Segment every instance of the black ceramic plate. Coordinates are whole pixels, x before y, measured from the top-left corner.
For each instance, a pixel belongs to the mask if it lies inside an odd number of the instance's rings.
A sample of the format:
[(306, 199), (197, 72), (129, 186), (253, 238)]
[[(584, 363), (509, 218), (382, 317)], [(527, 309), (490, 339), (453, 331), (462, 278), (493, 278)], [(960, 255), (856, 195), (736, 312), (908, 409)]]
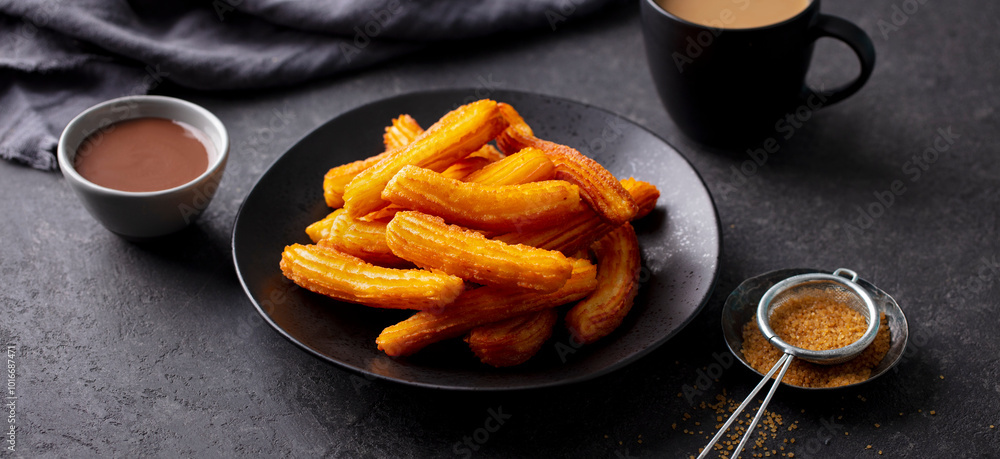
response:
[(460, 339), (435, 344), (408, 358), (391, 358), (376, 349), (375, 339), (383, 328), (407, 317), (409, 312), (377, 309), (338, 302), (299, 288), (285, 279), (279, 269), (280, 254), (286, 244), (310, 242), (303, 229), (331, 211), (324, 204), (321, 185), (324, 173), (331, 167), (381, 152), (383, 128), (396, 116), (408, 112), (425, 127), (456, 106), (479, 98), (475, 89), (412, 93), (378, 101), (342, 114), (312, 132), (273, 163), (249, 193), (236, 218), (232, 241), (235, 267), (246, 292), (264, 319), (286, 338), (319, 358), (365, 375), (425, 387), (466, 390), (501, 390), (545, 387), (586, 380), (624, 366), (656, 348), (676, 334), (703, 308), (717, 279), (721, 242), (720, 227), (712, 198), (695, 170), (678, 152), (654, 134), (616, 114), (565, 99), (514, 91), (494, 91), (489, 97), (513, 105), (541, 138), (569, 145), (596, 159), (618, 177), (632, 176), (655, 184), (662, 192), (656, 211), (634, 224), (642, 247), (643, 265), (640, 292), (628, 317), (617, 331), (593, 345), (576, 347), (560, 323), (553, 337), (532, 360), (515, 368), (497, 369), (481, 364)]

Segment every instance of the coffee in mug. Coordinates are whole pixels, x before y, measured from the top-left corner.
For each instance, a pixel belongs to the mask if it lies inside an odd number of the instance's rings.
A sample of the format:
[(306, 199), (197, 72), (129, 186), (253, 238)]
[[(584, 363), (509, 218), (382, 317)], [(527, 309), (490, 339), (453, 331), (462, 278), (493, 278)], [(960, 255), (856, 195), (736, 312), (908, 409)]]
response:
[(658, 4), (666, 11), (677, 17), (696, 24), (723, 29), (736, 29), (761, 27), (785, 21), (799, 14), (809, 6), (809, 0), (657, 0)]
[[(874, 67), (875, 53), (870, 39), (865, 32), (852, 23), (840, 18), (819, 13), (820, 0), (641, 0), (642, 26), (648, 62), (656, 88), (667, 111), (682, 132), (703, 144), (743, 150), (775, 135), (786, 115), (802, 110), (814, 111), (843, 100), (858, 91), (868, 79)], [(843, 41), (855, 52), (860, 62), (861, 72), (853, 81), (836, 88), (809, 88), (805, 82), (815, 42), (819, 37), (830, 37)]]

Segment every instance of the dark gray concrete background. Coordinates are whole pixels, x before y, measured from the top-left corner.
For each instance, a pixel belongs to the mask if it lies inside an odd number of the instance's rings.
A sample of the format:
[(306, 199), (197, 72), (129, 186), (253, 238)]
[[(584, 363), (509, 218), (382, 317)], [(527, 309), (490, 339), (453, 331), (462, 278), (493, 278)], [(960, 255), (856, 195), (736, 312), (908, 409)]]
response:
[[(336, 457), (685, 457), (696, 452), (715, 425), (715, 415), (698, 406), (722, 392), (741, 400), (757, 378), (739, 365), (724, 368), (715, 380), (700, 378), (726, 350), (719, 326), (720, 308), (727, 294), (744, 278), (784, 267), (852, 268), (897, 298), (910, 321), (911, 345), (898, 369), (864, 386), (832, 392), (779, 391), (770, 409), (784, 418), (776, 442), (801, 457), (940, 457), (994, 457), (1000, 447), (1000, 371), (997, 310), (1000, 293), (998, 83), (1000, 72), (1000, 5), (991, 1), (829, 0), (822, 10), (853, 20), (872, 36), (879, 58), (869, 84), (852, 99), (814, 114), (782, 148), (743, 182), (733, 173), (750, 157), (704, 149), (681, 136), (660, 105), (647, 70), (636, 4), (551, 30), (443, 46), (354, 74), (297, 87), (263, 91), (200, 93), (163, 85), (155, 92), (189, 99), (214, 111), (230, 129), (234, 149), (218, 196), (195, 228), (153, 246), (127, 243), (97, 225), (58, 175), (0, 162), (3, 291), (0, 295), (0, 344), (16, 345), (17, 457), (275, 456)], [(365, 380), (307, 355), (259, 320), (236, 279), (229, 250), (230, 231), (239, 205), (264, 168), (296, 141), (332, 117), (364, 103), (415, 90), (458, 87), (519, 89), (566, 97), (614, 111), (654, 131), (678, 148), (703, 176), (715, 198), (724, 231), (721, 279), (708, 306), (678, 337), (636, 363), (597, 380), (555, 389), (510, 393), (449, 393)], [(820, 41), (809, 80), (832, 86), (857, 71), (853, 56), (841, 43)], [(933, 145), (941, 131), (952, 132), (955, 140), (915, 174), (911, 160)], [(906, 186), (881, 213), (874, 204), (897, 179)], [(875, 209), (873, 221), (865, 222), (860, 209)], [(503, 424), (485, 421), (498, 411)]]

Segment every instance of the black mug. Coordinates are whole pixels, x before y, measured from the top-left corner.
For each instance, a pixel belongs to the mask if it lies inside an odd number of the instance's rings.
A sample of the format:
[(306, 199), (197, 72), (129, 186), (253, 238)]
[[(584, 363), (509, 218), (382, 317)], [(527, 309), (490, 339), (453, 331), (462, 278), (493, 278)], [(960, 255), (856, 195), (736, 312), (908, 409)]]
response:
[[(649, 66), (659, 95), (671, 118), (690, 137), (706, 145), (724, 147), (746, 147), (781, 132), (790, 117), (807, 113), (843, 100), (856, 92), (865, 84), (874, 67), (875, 51), (869, 36), (857, 26), (841, 18), (820, 13), (820, 0), (814, 0), (802, 11), (789, 19), (761, 27), (732, 29), (709, 27), (684, 20), (666, 11), (653, 0), (641, 0), (642, 24)], [(816, 38), (831, 37), (843, 41), (856, 53), (861, 65), (860, 75), (847, 85), (828, 90), (813, 90), (805, 82)]]

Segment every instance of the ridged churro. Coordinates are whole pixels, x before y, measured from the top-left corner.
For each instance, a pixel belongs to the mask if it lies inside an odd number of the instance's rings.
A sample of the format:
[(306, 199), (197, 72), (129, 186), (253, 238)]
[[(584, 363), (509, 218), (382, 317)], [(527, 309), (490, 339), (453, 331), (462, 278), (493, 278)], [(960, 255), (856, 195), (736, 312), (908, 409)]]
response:
[(496, 139), (501, 150), (508, 153), (528, 147), (534, 147), (546, 152), (556, 167), (556, 179), (566, 180), (579, 186), (581, 195), (592, 208), (604, 219), (610, 223), (616, 225), (632, 220), (638, 211), (636, 203), (615, 177), (600, 164), (570, 147), (535, 137), (532, 130), (519, 114), (510, 105), (501, 103), (500, 108), (502, 114), (509, 124), (508, 128)]
[[(517, 231), (498, 235), (492, 238), (510, 244), (522, 244), (552, 250), (558, 250), (568, 255), (589, 247), (591, 243), (602, 237), (614, 229), (616, 225), (611, 224), (602, 219), (592, 209), (585, 209), (566, 219), (562, 225), (554, 226), (535, 231)], [(638, 200), (638, 208), (643, 209), (647, 213), (654, 208), (660, 193), (654, 185), (647, 182), (630, 179), (622, 180), (623, 187)]]
[(492, 145), (487, 144), (478, 150), (448, 166), (441, 174), (446, 177), (461, 180), (465, 180), (467, 176), (480, 170), (488, 165), (504, 158), (504, 155)]
[(598, 287), (585, 298), (572, 307), (566, 315), (565, 323), (575, 341), (585, 344), (591, 343), (609, 334), (619, 326), (631, 308), (638, 289), (638, 279), (640, 268), (640, 256), (639, 247), (635, 232), (631, 224), (625, 223), (594, 243), (592, 249), (598, 261)]
[(571, 260), (559, 252), (521, 245), (510, 245), (502, 242), (487, 239), (481, 234), (459, 226), (446, 224), (442, 218), (413, 211), (405, 211), (397, 213), (387, 226), (386, 237), (388, 245), (394, 254), (424, 268), (435, 269), (481, 284), (507, 288), (517, 288), (551, 292), (561, 287), (571, 275), (573, 268)]
[(557, 312), (553, 307), (544, 310), (519, 316), (513, 318), (476, 327), (464, 338), (470, 348), (483, 363), (496, 367), (507, 367), (521, 364), (528, 360), (538, 352), (544, 344), (552, 335), (554, 326), (559, 318)]
[(312, 291), (338, 300), (380, 308), (441, 310), (454, 301), (465, 290), (464, 281), (458, 277), (422, 269), (397, 269), (374, 266), (356, 257), (341, 253), (331, 248), (313, 245), (293, 244), (285, 248), (280, 264), (281, 269), (285, 276), (300, 286)]
[(323, 239), (329, 237), (332, 229), (333, 223), (337, 216), (344, 213), (343, 209), (337, 209), (322, 219), (309, 225), (305, 231), (312, 241), (314, 243), (318, 242)]
[(475, 158), (477, 157), (486, 159), (492, 163), (503, 159), (506, 155), (491, 144), (487, 143), (477, 150), (466, 157), (469, 158)]
[(318, 244), (334, 248), (341, 252), (355, 256), (367, 262), (381, 266), (397, 268), (412, 268), (413, 264), (393, 254), (386, 241), (386, 226), (389, 220), (382, 220), (364, 221), (353, 218), (347, 212), (339, 211), (330, 225), (329, 233)]
[[(487, 144), (484, 148), (455, 163), (443, 172), (444, 176), (472, 183), (479, 183), (487, 185), (511, 185), (553, 179), (555, 170), (552, 163), (544, 153), (539, 150), (529, 148), (515, 154), (504, 157), (466, 175), (462, 175), (464, 171), (459, 170), (460, 164), (467, 161), (480, 161), (484, 158), (492, 158), (501, 153), (491, 146)], [(399, 210), (406, 210), (402, 206), (390, 205), (367, 215), (361, 219), (368, 220), (391, 219)]]
[(637, 214), (633, 220), (642, 218), (649, 214), (655, 207), (658, 199), (660, 195), (660, 191), (653, 185), (647, 182), (637, 180), (632, 177), (621, 180), (622, 186), (627, 190), (637, 204), (638, 210)]
[(516, 366), (532, 358), (551, 337), (560, 314), (559, 305), (570, 306), (564, 321), (576, 342), (591, 343), (616, 329), (630, 310), (638, 289), (639, 255), (637, 236), (629, 221), (649, 214), (655, 207), (660, 191), (649, 183), (630, 178), (618, 181), (608, 170), (571, 147), (538, 138), (512, 106), (486, 99), (457, 107), (424, 131), (410, 115), (400, 115), (384, 130), (384, 153), (329, 169), (324, 178), (324, 200), (336, 210), (305, 228), (312, 245), (291, 244), (282, 253), (280, 268), (286, 277), (304, 288), (337, 300), (376, 307), (419, 310), (409, 318), (384, 329), (375, 342), (389, 356), (407, 356), (434, 342), (462, 336), (481, 362), (496, 367)]
[(468, 175), (464, 181), (486, 185), (512, 185), (553, 179), (555, 175), (555, 166), (545, 153), (535, 148), (525, 148)]
[(392, 120), (391, 125), (386, 127), (383, 137), (383, 141), (386, 151), (397, 149), (409, 144), (424, 131), (415, 119), (407, 114), (403, 114)]
[(339, 208), (344, 205), (343, 194), (346, 187), (355, 176), (387, 156), (393, 150), (404, 146), (413, 141), (423, 130), (411, 116), (404, 114), (393, 120), (391, 125), (385, 128), (384, 141), (386, 151), (363, 160), (356, 161), (332, 168), (325, 174), (323, 186), (325, 201), (330, 208)]
[(483, 157), (473, 156), (470, 155), (454, 163), (440, 173), (444, 177), (457, 180), (462, 180), (470, 174), (475, 172), (490, 164), (491, 160)]
[(554, 307), (581, 299), (597, 287), (596, 267), (587, 260), (574, 259), (572, 277), (557, 291), (544, 293), (493, 287), (483, 287), (466, 291), (443, 311), (437, 314), (425, 311), (418, 312), (409, 318), (383, 330), (376, 340), (379, 349), (391, 356), (401, 356), (410, 355), (435, 342), (461, 336), (477, 326), (500, 321), (521, 315)]
[(460, 107), (450, 112), (407, 145), (391, 151), (389, 155), (357, 175), (345, 189), (343, 197), (345, 202), (344, 206), (351, 215), (358, 218), (389, 204), (380, 197), (384, 187), (398, 171), (407, 165), (431, 168), (439, 173), (451, 164), (477, 150), (494, 138), (507, 126), (500, 114), (495, 101), (484, 99)]
[(571, 215), (586, 208), (585, 204), (581, 203), (577, 186), (561, 180), (551, 180), (513, 185), (486, 185), (450, 179), (432, 171), (412, 166), (405, 166), (392, 178), (383, 191), (382, 198), (399, 206), (443, 217), (446, 221), (471, 228), (500, 232), (520, 230), (524, 231), (558, 224)]

